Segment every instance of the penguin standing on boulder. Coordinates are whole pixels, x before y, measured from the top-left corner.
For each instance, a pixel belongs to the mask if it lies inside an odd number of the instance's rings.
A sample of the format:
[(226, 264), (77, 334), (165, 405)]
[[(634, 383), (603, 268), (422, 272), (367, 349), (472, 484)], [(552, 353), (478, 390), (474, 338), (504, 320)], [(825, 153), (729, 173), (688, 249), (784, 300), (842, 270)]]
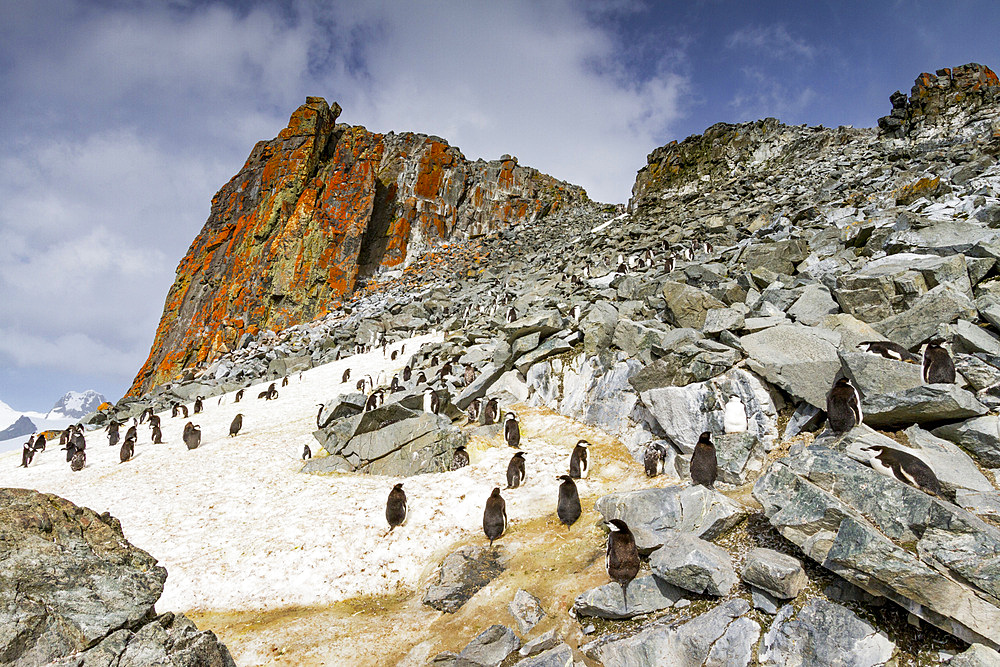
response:
[(440, 398), (434, 390), (429, 388), (424, 391), (423, 400), (423, 411), (435, 414), (439, 414), (440, 408)]
[(712, 442), (710, 433), (706, 431), (701, 434), (693, 452), (690, 465), (690, 474), (694, 485), (701, 485), (708, 488), (712, 488), (717, 478), (717, 458), (715, 446)]
[(576, 485), (572, 478), (568, 475), (563, 475), (556, 478), (562, 480), (559, 489), (557, 508), (557, 515), (560, 521), (568, 528), (572, 526), (582, 513), (582, 509)]
[(651, 443), (645, 448), (643, 460), (645, 474), (649, 477), (654, 477), (662, 473), (664, 464), (666, 457), (666, 450), (660, 443)]
[(517, 488), (522, 484), (525, 479), (526, 475), (524, 453), (519, 451), (515, 453), (508, 464), (507, 473), (507, 477), (508, 489)]
[(453, 471), (468, 466), (470, 462), (469, 455), (464, 445), (460, 445), (455, 450), (453, 454), (453, 459), (450, 466), (450, 470)]
[(869, 462), (873, 469), (919, 489), (929, 494), (941, 496), (941, 484), (931, 468), (921, 459), (905, 451), (880, 445), (861, 448), (866, 452), (875, 452)]
[(509, 447), (516, 448), (520, 446), (520, 428), (516, 416), (513, 412), (508, 412), (505, 419), (504, 426), (504, 438), (506, 443)]
[(954, 363), (947, 350), (943, 346), (945, 342), (941, 339), (934, 339), (925, 346), (922, 362), (922, 375), (925, 383), (931, 384), (936, 383), (955, 383), (956, 375)]
[(229, 431), (229, 437), (234, 437), (238, 434), (242, 427), (243, 416), (242, 413), (238, 413), (233, 419), (230, 426)]
[(402, 488), (403, 483), (397, 483), (390, 492), (387, 501), (385, 514), (389, 527), (390, 532), (405, 521), (407, 512), (407, 502), (405, 493)]
[(500, 493), (500, 487), (495, 487), (486, 502), (483, 520), (483, 527), (485, 535), (489, 539), (491, 548), (494, 541), (502, 536), (507, 526), (507, 516), (505, 507), (505, 503)]
[(577, 444), (572, 451), (570, 459), (569, 470), (569, 477), (576, 479), (583, 479), (587, 477), (589, 469), (589, 456), (588, 452), (589, 444), (586, 440), (579, 440)]
[(193, 423), (189, 422), (184, 427), (182, 440), (190, 451), (199, 447), (201, 442), (201, 435), (200, 426), (193, 425)]
[(918, 361), (918, 358), (903, 346), (891, 341), (863, 341), (857, 345), (857, 348), (863, 351), (879, 355), (887, 359), (894, 360), (912, 362)]
[(474, 422), (478, 421), (479, 417), (480, 409), (482, 402), (480, 398), (476, 398), (471, 401), (467, 409), (467, 415), (469, 422)]
[(738, 395), (732, 395), (725, 406), (724, 415), (724, 429), (725, 433), (742, 433), (748, 431), (748, 421), (746, 411), (743, 403)]
[(633, 535), (625, 522), (620, 519), (612, 519), (606, 523), (610, 529), (608, 540), (606, 558), (606, 569), (610, 578), (621, 586), (623, 593), (624, 606), (627, 612), (627, 586), (634, 579), (638, 572), (640, 564), (636, 543)]
[(834, 433), (842, 434), (847, 432), (863, 422), (863, 415), (859, 393), (847, 377), (841, 377), (834, 384), (827, 396), (827, 417), (830, 428)]

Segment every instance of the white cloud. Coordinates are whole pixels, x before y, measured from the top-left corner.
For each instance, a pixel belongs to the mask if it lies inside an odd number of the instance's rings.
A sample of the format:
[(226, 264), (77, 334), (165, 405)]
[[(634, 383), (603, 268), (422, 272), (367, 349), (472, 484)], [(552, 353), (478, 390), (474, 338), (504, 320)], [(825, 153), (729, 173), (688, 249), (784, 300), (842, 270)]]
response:
[(799, 59), (812, 60), (817, 54), (817, 48), (806, 41), (789, 33), (787, 27), (781, 24), (775, 24), (766, 26), (748, 26), (734, 32), (726, 39), (726, 47), (732, 49), (745, 49), (755, 51), (775, 59)]
[(440, 135), (472, 158), (516, 154), (522, 163), (581, 185), (597, 200), (624, 201), (647, 153), (661, 143), (681, 113), (687, 80), (671, 71), (666, 58), (641, 77), (621, 64), (622, 48), (606, 16), (640, 10), (630, 3), (513, 2), (497, 3), (316, 3), (300, 0), (280, 8), (264, 4), (240, 9), (222, 2), (114, 4), (41, 0), (5, 8), (0, 27), (0, 86), (5, 90), (0, 148), (0, 300), (5, 304), (0, 363), (79, 371), (101, 369), (117, 373), (123, 390), (146, 356), (175, 266), (206, 219), (211, 197), (240, 167), (256, 141), (273, 137), (307, 95), (321, 95), (344, 106), (341, 120), (379, 131), (413, 131)]

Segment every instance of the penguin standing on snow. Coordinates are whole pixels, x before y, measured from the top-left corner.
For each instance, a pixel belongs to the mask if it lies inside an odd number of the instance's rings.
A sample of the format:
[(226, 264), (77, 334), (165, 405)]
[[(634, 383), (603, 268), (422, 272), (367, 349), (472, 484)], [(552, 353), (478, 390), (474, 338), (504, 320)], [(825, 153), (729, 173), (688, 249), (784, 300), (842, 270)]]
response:
[(569, 528), (581, 515), (582, 509), (576, 485), (572, 478), (568, 475), (563, 475), (556, 478), (563, 481), (560, 485), (559, 490), (557, 509), (557, 515), (560, 521)]
[(389, 533), (396, 527), (400, 525), (405, 521), (407, 512), (407, 506), (406, 495), (402, 488), (402, 483), (397, 483), (392, 489), (389, 494), (386, 506), (386, 519), (389, 525)]
[(512, 412), (508, 412), (505, 418), (504, 427), (504, 437), (506, 444), (510, 447), (517, 448), (520, 444), (520, 430), (516, 415)]
[(724, 415), (724, 429), (725, 433), (742, 433), (748, 431), (748, 422), (745, 408), (739, 396), (733, 394), (725, 406)]
[(120, 439), (119, 428), (120, 424), (116, 421), (112, 421), (109, 425), (108, 430), (109, 446), (113, 447), (117, 445)]
[(71, 470), (75, 472), (82, 470), (86, 464), (86, 455), (84, 450), (74, 450), (70, 463)]
[(931, 341), (925, 346), (922, 363), (922, 373), (924, 382), (929, 384), (938, 383), (955, 383), (956, 375), (954, 363), (947, 350), (943, 347), (944, 341), (939, 338)]
[(149, 417), (149, 426), (151, 430), (155, 427), (161, 427), (161, 421), (159, 416), (151, 413)]
[(645, 474), (649, 477), (654, 477), (662, 473), (665, 460), (666, 460), (666, 451), (664, 447), (658, 443), (651, 443), (645, 448), (643, 460)]
[(311, 450), (308, 444), (305, 444), (302, 455), (302, 460), (311, 459), (312, 455)]
[(508, 489), (517, 488), (522, 484), (525, 479), (526, 475), (524, 453), (519, 451), (515, 453), (508, 464), (507, 473), (507, 477)]
[(350, 368), (346, 368), (342, 376), (342, 383), (346, 383), (349, 379), (351, 374), (351, 370)]
[(183, 436), (182, 438), (188, 450), (193, 450), (200, 446), (201, 436), (200, 426), (193, 425), (193, 422), (189, 422), (184, 426)]
[(412, 376), (412, 370), (409, 365), (404, 366), (402, 373), (404, 382), (408, 382)]
[(831, 430), (839, 434), (845, 433), (863, 422), (863, 415), (859, 393), (849, 379), (841, 377), (834, 384), (827, 396), (827, 418)]
[(204, 407), (203, 403), (204, 397), (200, 396), (197, 396), (193, 406), (193, 410), (194, 414), (198, 414), (202, 412)]
[(131, 425), (127, 431), (125, 437), (125, 441), (130, 439), (137, 440), (137, 429), (135, 425)]
[(491, 548), (494, 541), (502, 536), (507, 526), (507, 516), (505, 507), (505, 503), (500, 493), (500, 487), (495, 487), (486, 502), (483, 520), (483, 527), (485, 535), (489, 539)]
[(27, 467), (33, 461), (34, 451), (33, 442), (29, 441), (23, 445), (22, 458), (20, 467)]
[(911, 362), (915, 362), (919, 359), (903, 346), (891, 341), (863, 341), (857, 345), (857, 348), (863, 351), (879, 355), (887, 359), (894, 360)]
[(234, 402), (239, 402), (242, 398), (244, 394), (245, 389), (241, 389), (236, 393)]
[(580, 440), (574, 448), (571, 454), (569, 468), (569, 477), (576, 479), (583, 479), (587, 477), (589, 469), (589, 456), (588, 451), (589, 443), (585, 440)]
[(471, 401), (467, 409), (467, 415), (469, 422), (476, 422), (479, 417), (480, 407), (482, 402), (480, 398), (476, 398)]
[(153, 444), (162, 444), (162, 432), (158, 424), (152, 428), (151, 439)]
[(229, 437), (234, 437), (238, 434), (242, 427), (243, 414), (239, 413), (234, 417), (231, 423), (229, 430)]
[(862, 451), (875, 452), (869, 461), (873, 468), (881, 473), (899, 480), (932, 495), (941, 496), (941, 484), (931, 468), (921, 459), (905, 451), (880, 445), (862, 448)]
[(455, 450), (453, 454), (453, 459), (450, 466), (450, 470), (453, 471), (469, 465), (470, 461), (468, 453), (464, 445), (460, 445)]
[(690, 464), (690, 474), (694, 485), (701, 485), (708, 488), (712, 488), (717, 478), (717, 459), (715, 447), (711, 440), (710, 433), (706, 431), (702, 433), (694, 449)]
[(134, 453), (134, 447), (135, 441), (126, 437), (120, 449), (120, 463), (124, 463), (130, 460)]
[(33, 445), (33, 449), (35, 453), (45, 450), (47, 442), (44, 433), (40, 433), (35, 439)]
[(625, 522), (619, 519), (613, 519), (607, 522), (610, 529), (608, 540), (606, 558), (606, 569), (610, 578), (622, 587), (624, 604), (627, 612), (627, 585), (634, 579), (638, 572), (640, 564), (639, 557), (634, 537)]
[(490, 425), (495, 424), (499, 416), (499, 398), (490, 398), (487, 402), (483, 410), (483, 425)]

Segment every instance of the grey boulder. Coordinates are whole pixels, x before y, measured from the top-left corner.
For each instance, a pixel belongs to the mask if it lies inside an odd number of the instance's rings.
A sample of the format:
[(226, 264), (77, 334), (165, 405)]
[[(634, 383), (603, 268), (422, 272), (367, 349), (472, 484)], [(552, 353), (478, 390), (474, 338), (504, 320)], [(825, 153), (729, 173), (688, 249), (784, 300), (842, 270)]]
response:
[(627, 610), (621, 587), (618, 583), (610, 583), (587, 591), (578, 595), (573, 605), (573, 610), (577, 615), (610, 619), (625, 619), (670, 608), (686, 595), (685, 591), (657, 577), (648, 575), (636, 578), (627, 585)]
[(650, 564), (656, 577), (688, 591), (718, 596), (727, 595), (738, 580), (729, 555), (725, 549), (692, 535), (684, 533), (675, 533), (667, 538), (663, 546), (655, 551), (650, 557)]
[(511, 556), (501, 547), (491, 549), (485, 546), (469, 545), (447, 555), (443, 560), (434, 582), (427, 588), (422, 603), (440, 611), (454, 613), (477, 592), (505, 570)]
[(748, 367), (793, 396), (825, 410), (826, 396), (841, 365), (837, 350), (840, 340), (839, 334), (823, 329), (798, 325), (781, 325), (741, 337), (740, 344), (748, 356)]
[(479, 665), (492, 667), (500, 664), (512, 653), (518, 650), (521, 644), (520, 640), (512, 630), (502, 625), (493, 625), (482, 632), (463, 648), (459, 655), (459, 663), (464, 665), (463, 660), (474, 665)]
[(985, 414), (988, 410), (974, 395), (954, 384), (930, 384), (887, 394), (879, 394), (863, 397), (862, 402), (865, 423), (873, 427), (897, 427), (934, 422), (965, 419)]
[(789, 599), (796, 597), (808, 582), (802, 563), (796, 558), (767, 548), (755, 548), (748, 555), (741, 574), (742, 580), (778, 598)]

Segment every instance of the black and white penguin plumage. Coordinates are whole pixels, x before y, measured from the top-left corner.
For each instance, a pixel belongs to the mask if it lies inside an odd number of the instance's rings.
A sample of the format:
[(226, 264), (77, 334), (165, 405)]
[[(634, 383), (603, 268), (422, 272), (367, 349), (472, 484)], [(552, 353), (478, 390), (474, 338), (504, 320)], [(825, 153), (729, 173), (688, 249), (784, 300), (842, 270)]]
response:
[(917, 356), (913, 354), (903, 346), (891, 341), (865, 341), (858, 344), (857, 348), (863, 351), (879, 355), (887, 359), (901, 361), (914, 362), (918, 361)]
[(184, 405), (183, 404), (179, 406), (180, 411), (183, 418), (188, 418), (189, 414), (188, 408)]
[(21, 465), (20, 467), (27, 467), (32, 462), (35, 450), (34, 451), (33, 442), (29, 441), (23, 445)]
[(281, 385), (282, 387), (286, 387), (289, 383), (289, 379), (288, 376), (286, 376), (282, 378)]
[(152, 415), (152, 407), (148, 407), (140, 413), (138, 423), (143, 423), (148, 416)]
[(234, 437), (238, 434), (242, 427), (243, 417), (242, 413), (238, 413), (233, 419), (230, 426), (229, 431), (229, 437)]
[(464, 467), (468, 466), (470, 462), (470, 458), (465, 446), (460, 444), (453, 452), (453, 457), (449, 470), (454, 471)]
[(379, 397), (380, 391), (375, 391), (370, 394), (367, 399), (364, 408), (364, 412), (375, 410), (379, 405)]
[[(86, 449), (86, 441), (81, 428), (77, 426), (70, 440), (76, 450), (82, 451)], [(135, 439), (134, 433), (132, 438)]]
[(418, 373), (418, 374), (416, 382), (417, 385), (426, 384), (427, 380), (426, 379), (426, 374), (422, 371)]
[(491, 548), (494, 541), (502, 536), (507, 526), (507, 517), (504, 500), (501, 495), (499, 487), (495, 487), (486, 502), (483, 519), (483, 527), (485, 535), (489, 539)]
[(666, 457), (666, 451), (664, 447), (657, 443), (651, 443), (645, 448), (643, 460), (645, 474), (649, 477), (654, 477), (662, 473), (664, 464)]
[(126, 440), (130, 439), (137, 440), (137, 429), (135, 425), (133, 425), (128, 428), (125, 437)]
[(185, 425), (182, 438), (188, 450), (193, 450), (200, 446), (201, 440), (201, 435), (200, 426), (193, 425), (193, 423), (189, 422)]
[(944, 340), (936, 339), (927, 343), (923, 352), (922, 367), (922, 375), (925, 383), (931, 384), (936, 383), (955, 383), (956, 377), (955, 367), (952, 358), (944, 346)]
[(391, 360), (393, 361), (397, 359), (398, 353), (399, 352), (395, 350), (391, 352), (390, 359)]
[(557, 515), (560, 521), (569, 528), (581, 515), (582, 509), (576, 485), (572, 478), (568, 475), (563, 475), (556, 478), (563, 481), (559, 487), (558, 501), (557, 506)]
[(401, 387), (400, 381), (398, 376), (394, 375), (390, 383), (389, 389), (390, 393), (394, 393), (400, 391)]
[(637, 575), (640, 565), (639, 556), (634, 537), (625, 522), (620, 519), (612, 519), (606, 523), (610, 529), (608, 540), (606, 558), (606, 569), (610, 578), (621, 586), (623, 593), (624, 604), (627, 611), (627, 586)]
[(511, 459), (508, 465), (507, 472), (507, 489), (517, 488), (522, 484), (526, 476), (524, 452), (516, 452)]
[(407, 512), (407, 504), (406, 495), (402, 487), (403, 483), (397, 483), (392, 489), (389, 494), (386, 506), (386, 519), (389, 525), (389, 532), (390, 532), (405, 521)]
[(86, 464), (86, 455), (84, 450), (74, 450), (70, 463), (71, 470), (75, 472), (82, 470)]
[(351, 369), (347, 367), (342, 375), (342, 383), (346, 383), (349, 379), (351, 374)]
[(514, 448), (519, 447), (521, 437), (519, 424), (513, 412), (508, 412), (505, 418), (504, 425), (504, 438), (507, 445)]
[(46, 438), (44, 433), (40, 433), (34, 440), (33, 444), (33, 448), (35, 452), (40, 452), (45, 450), (47, 442)]
[[(72, 433), (70, 426), (61, 432), (59, 444), (60, 448), (64, 448), (70, 441), (70, 437)], [(118, 422), (112, 422), (115, 426), (115, 431), (119, 430), (118, 429)]]
[(499, 398), (490, 398), (487, 402), (483, 410), (483, 425), (491, 425), (497, 422), (499, 415)]
[(151, 414), (149, 418), (149, 426), (151, 430), (155, 427), (161, 427), (161, 421), (159, 415)]
[(412, 369), (408, 365), (403, 368), (402, 374), (403, 382), (407, 382), (411, 379), (412, 375)]
[(275, 400), (278, 396), (278, 391), (276, 390), (275, 383), (271, 383), (268, 388), (266, 397), (266, 400)]
[(514, 307), (510, 307), (505, 314), (505, 321), (508, 323), (512, 323), (517, 320), (517, 313)]
[(117, 445), (120, 439), (119, 426), (117, 422), (113, 422), (109, 427), (109, 446), (113, 447)]
[(153, 444), (162, 444), (162, 431), (158, 425), (153, 427), (151, 434), (151, 440)]
[(194, 414), (198, 414), (202, 412), (204, 407), (203, 400), (204, 400), (202, 396), (197, 396), (194, 403), (193, 410)]
[(482, 401), (479, 397), (471, 401), (467, 409), (467, 415), (469, 422), (474, 422), (478, 421), (479, 417), (480, 409)]
[(585, 440), (580, 440), (573, 449), (571, 454), (569, 468), (569, 477), (576, 479), (583, 479), (587, 477), (589, 470), (589, 455), (588, 451), (589, 443)]
[(120, 449), (120, 463), (124, 463), (128, 461), (132, 458), (134, 451), (134, 447), (135, 441), (131, 439), (126, 438)]
[(311, 449), (308, 444), (305, 444), (302, 454), (302, 459), (304, 460), (313, 458), (312, 457)]
[(239, 402), (242, 398), (244, 394), (245, 390), (246, 389), (241, 389), (236, 393), (234, 402)]
[(860, 394), (848, 378), (841, 377), (834, 384), (827, 396), (827, 416), (830, 429), (835, 433), (845, 433), (863, 422), (863, 414), (861, 403)]
[(915, 487), (929, 494), (940, 496), (942, 491), (940, 482), (931, 468), (921, 459), (905, 451), (880, 445), (876, 445), (863, 448), (864, 452), (874, 452), (869, 461), (873, 469)]
[(712, 488), (717, 478), (717, 459), (715, 447), (711, 440), (711, 434), (707, 431), (702, 433), (694, 449), (690, 464), (690, 472), (693, 484)]
[(423, 411), (435, 414), (439, 414), (440, 410), (440, 398), (436, 392), (433, 389), (429, 388), (425, 390), (423, 397)]
[(470, 385), (476, 380), (476, 375), (474, 367), (470, 364), (466, 364), (464, 368), (463, 375), (463, 379), (466, 386)]
[(675, 258), (671, 255), (666, 255), (663, 262), (664, 271), (668, 273), (673, 271), (675, 267)]

